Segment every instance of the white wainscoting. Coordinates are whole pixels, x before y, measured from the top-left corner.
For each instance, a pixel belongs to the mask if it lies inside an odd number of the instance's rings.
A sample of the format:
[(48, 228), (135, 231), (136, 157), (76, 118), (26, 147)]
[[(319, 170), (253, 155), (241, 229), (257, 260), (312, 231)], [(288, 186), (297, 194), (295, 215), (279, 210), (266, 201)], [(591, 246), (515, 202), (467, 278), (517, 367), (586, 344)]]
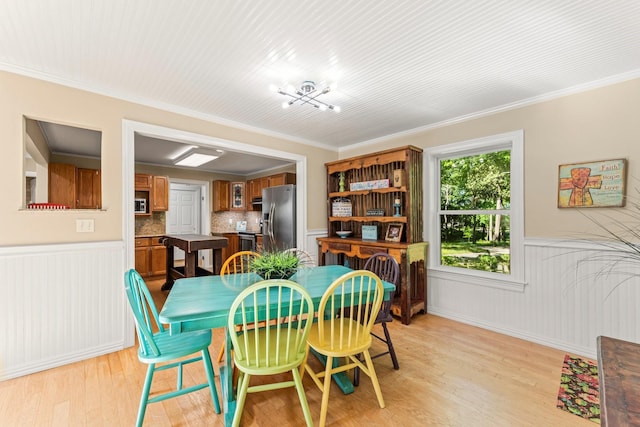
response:
[(0, 336), (0, 380), (12, 378), (116, 351), (124, 348), (126, 328), (125, 316), (129, 316), (123, 285), (124, 259), (124, 242), (118, 241), (0, 248), (0, 322), (2, 329)]
[(550, 240), (529, 239), (525, 242), (526, 282), (524, 291), (520, 292), (470, 284), (446, 278), (439, 272), (436, 278), (429, 274), (427, 312), (588, 357), (596, 358), (596, 339), (600, 334), (640, 343), (640, 265), (620, 263), (608, 273), (602, 274), (610, 265), (611, 255), (616, 256), (601, 244)]
[(318, 263), (318, 244), (316, 238), (319, 237), (327, 237), (327, 229), (317, 229), (315, 230), (307, 230), (305, 237), (305, 250), (309, 252), (312, 256), (317, 266)]
[[(16, 377), (123, 349), (131, 339), (131, 323), (123, 288), (124, 256), (124, 242), (104, 242), (0, 248), (0, 320), (3, 329), (0, 335), (0, 380)], [(525, 244), (527, 284), (521, 292), (486, 286), (471, 285), (462, 281), (430, 276), (428, 280), (428, 311), (434, 314), (588, 357), (596, 357), (596, 336), (604, 335), (640, 342), (640, 280), (638, 267), (619, 265), (611, 274), (599, 275), (606, 263), (591, 258), (603, 253), (603, 247), (596, 244), (571, 243), (562, 241), (528, 239)], [(305, 237), (306, 249), (317, 259), (316, 237), (326, 236), (326, 230), (308, 230)], [(635, 276), (629, 277), (619, 274), (625, 267)]]

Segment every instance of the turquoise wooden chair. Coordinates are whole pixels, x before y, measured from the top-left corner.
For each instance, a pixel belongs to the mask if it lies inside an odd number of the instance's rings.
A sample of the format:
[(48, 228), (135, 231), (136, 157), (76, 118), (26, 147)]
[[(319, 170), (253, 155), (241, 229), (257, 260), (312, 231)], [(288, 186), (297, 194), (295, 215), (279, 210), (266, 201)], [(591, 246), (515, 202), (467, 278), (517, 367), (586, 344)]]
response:
[[(125, 290), (134, 316), (139, 345), (138, 357), (141, 362), (148, 365), (145, 381), (141, 397), (136, 425), (141, 427), (145, 414), (147, 405), (209, 387), (216, 413), (220, 414), (220, 406), (214, 376), (214, 372), (208, 348), (211, 342), (212, 335), (210, 330), (170, 335), (159, 321), (158, 313), (150, 293), (144, 281), (137, 271), (131, 269), (125, 275)], [(149, 398), (150, 390), (153, 378), (155, 372), (178, 367), (176, 390)], [(182, 371), (183, 365), (203, 360), (208, 382), (184, 388)], [(181, 359), (199, 352), (200, 355), (187, 359)], [(153, 333), (153, 328), (158, 328), (157, 332)], [(160, 362), (165, 364), (157, 366)]]
[[(300, 373), (301, 367), (306, 358), (307, 346), (306, 342), (313, 320), (314, 309), (312, 299), (304, 288), (294, 282), (281, 279), (261, 281), (248, 287), (239, 294), (231, 306), (228, 319), (228, 329), (233, 347), (233, 358), (236, 368), (240, 372), (238, 380), (237, 403), (232, 426), (238, 426), (242, 415), (247, 393), (259, 392), (290, 387), (296, 388), (307, 426), (312, 426), (313, 424)], [(257, 375), (266, 376), (280, 374), (290, 372), (294, 379), (250, 386), (250, 378)], [(294, 317), (296, 321), (289, 321)]]

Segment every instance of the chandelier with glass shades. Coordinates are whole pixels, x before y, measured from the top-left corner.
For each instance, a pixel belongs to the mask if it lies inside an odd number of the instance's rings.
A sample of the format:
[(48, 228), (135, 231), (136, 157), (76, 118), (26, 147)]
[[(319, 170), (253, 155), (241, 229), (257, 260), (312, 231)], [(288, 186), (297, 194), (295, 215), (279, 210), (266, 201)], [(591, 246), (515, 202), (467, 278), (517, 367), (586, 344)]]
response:
[(318, 97), (331, 91), (336, 87), (329, 86), (319, 89), (314, 81), (306, 80), (308, 81), (303, 81), (299, 88), (288, 86), (286, 90), (273, 85), (269, 86), (271, 90), (285, 96), (289, 97), (290, 99), (282, 103), (282, 108), (287, 108), (298, 102), (302, 104), (308, 104), (322, 111), (329, 109), (337, 112), (341, 111), (340, 107), (332, 104), (326, 103), (318, 99)]

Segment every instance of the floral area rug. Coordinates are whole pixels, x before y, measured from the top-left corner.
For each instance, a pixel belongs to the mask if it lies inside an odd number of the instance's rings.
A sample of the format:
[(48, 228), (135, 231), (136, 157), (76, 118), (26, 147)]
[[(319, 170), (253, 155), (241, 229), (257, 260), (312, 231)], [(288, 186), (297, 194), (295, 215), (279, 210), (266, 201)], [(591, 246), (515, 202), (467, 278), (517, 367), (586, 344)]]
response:
[(571, 356), (567, 354), (564, 360), (557, 403), (557, 407), (563, 410), (594, 422), (600, 424), (599, 388), (597, 363), (593, 361)]

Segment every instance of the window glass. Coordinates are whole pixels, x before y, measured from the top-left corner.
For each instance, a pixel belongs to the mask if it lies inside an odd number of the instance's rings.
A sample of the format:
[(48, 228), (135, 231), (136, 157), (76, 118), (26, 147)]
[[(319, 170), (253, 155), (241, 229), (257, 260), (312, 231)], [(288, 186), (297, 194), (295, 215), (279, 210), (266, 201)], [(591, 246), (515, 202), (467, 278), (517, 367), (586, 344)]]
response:
[[(470, 277), (468, 283), (489, 284), (522, 289), (524, 280), (523, 150), (523, 131), (506, 133), (452, 144), (433, 147), (427, 151), (426, 164), (428, 172), (428, 199), (425, 220), (428, 224), (428, 239), (430, 243), (430, 268), (441, 274), (464, 274)], [(492, 283), (484, 280), (493, 279)]]
[[(442, 265), (509, 274), (510, 269), (510, 235), (508, 210), (510, 202), (510, 150), (504, 150), (487, 153), (440, 160), (440, 249)], [(486, 214), (487, 210), (497, 211), (492, 214)]]

